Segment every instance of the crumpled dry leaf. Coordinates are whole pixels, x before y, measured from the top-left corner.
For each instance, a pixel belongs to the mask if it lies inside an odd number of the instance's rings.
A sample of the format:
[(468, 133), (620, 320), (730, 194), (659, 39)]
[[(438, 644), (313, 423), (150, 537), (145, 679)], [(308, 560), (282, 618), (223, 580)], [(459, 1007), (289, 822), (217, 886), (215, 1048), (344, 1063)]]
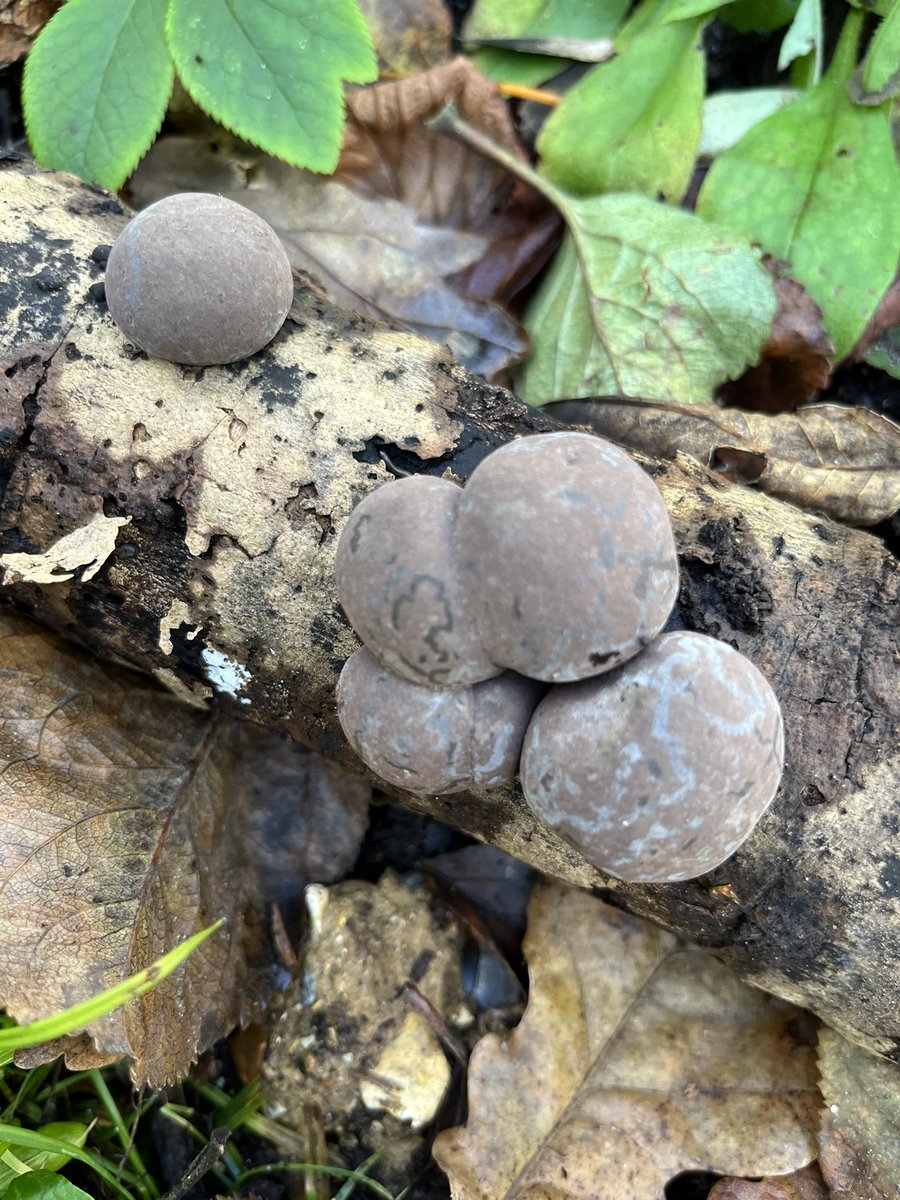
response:
[(390, 71), (402, 75), (426, 70), (447, 60), (452, 54), (452, 23), (448, 9), (442, 0), (359, 0), (361, 10), (371, 33), (378, 58), (380, 71)]
[[(293, 1123), (298, 1113), (298, 1097), (320, 1109), (327, 1129), (343, 1144), (356, 1137), (366, 1143), (372, 1119), (361, 1116), (360, 1105), (380, 1114), (399, 1136), (402, 1124), (415, 1130), (432, 1119), (451, 1075), (447, 1060), (432, 1026), (405, 993), (405, 986), (413, 982), (428, 1004), (448, 1021), (457, 1016), (463, 1001), (459, 964), (462, 936), (458, 922), (438, 923), (425, 889), (408, 887), (388, 871), (376, 885), (352, 880), (329, 889), (317, 886), (306, 889), (310, 921), (302, 984), (284, 995), (282, 1014), (274, 1027), (263, 1075), (268, 1103)], [(363, 1128), (350, 1128), (361, 1117)]]
[(857, 1047), (832, 1030), (823, 1028), (819, 1036), (819, 1065), (821, 1076), (821, 1091), (827, 1107), (823, 1113), (819, 1141), (821, 1170), (834, 1196), (846, 1200), (879, 1200), (900, 1195), (900, 1068)]
[(437, 1136), (434, 1157), (450, 1177), (453, 1200), (509, 1200), (513, 1197), (590, 1197), (594, 1200), (657, 1200), (670, 1176), (689, 1169), (752, 1175), (785, 1173), (799, 1168), (813, 1157), (817, 1102), (814, 1052), (790, 1039), (789, 1024), (797, 1010), (739, 982), (727, 969), (702, 951), (680, 945), (673, 936), (580, 892), (556, 886), (539, 889), (532, 900), (526, 948), (533, 984), (523, 1021), (505, 1042), (492, 1035), (479, 1042), (469, 1063), (469, 1124)]
[(0, 67), (17, 61), (27, 53), (34, 39), (64, 0), (0, 0)]
[(814, 1165), (788, 1175), (753, 1181), (742, 1179), (725, 1179), (716, 1183), (709, 1194), (708, 1200), (829, 1200), (829, 1192), (817, 1167)]
[(671, 460), (680, 451), (743, 482), (754, 483), (770, 494), (852, 525), (869, 526), (889, 518), (900, 509), (900, 426), (883, 416), (863, 408), (848, 408), (837, 405), (815, 405), (784, 414), (744, 413), (711, 405), (680, 405), (651, 401), (613, 398), (562, 402), (548, 409), (559, 419), (583, 424), (631, 449)]
[(822, 312), (801, 283), (781, 273), (778, 265), (767, 259), (766, 264), (774, 278), (777, 306), (768, 341), (762, 346), (760, 362), (746, 371), (739, 379), (724, 384), (720, 392), (727, 403), (741, 408), (767, 412), (783, 412), (795, 410), (828, 384), (835, 347), (822, 326)]
[[(0, 1001), (19, 1022), (43, 1017), (87, 998), (143, 967), (214, 919), (226, 917), (226, 926), (203, 944), (182, 969), (142, 999), (91, 1025), (92, 1046), (83, 1036), (29, 1054), (27, 1062), (46, 1061), (62, 1051), (76, 1067), (131, 1055), (134, 1078), (159, 1086), (183, 1076), (198, 1052), (258, 1010), (274, 982), (275, 967), (267, 934), (268, 906), (289, 903), (306, 878), (322, 877), (322, 840), (305, 845), (297, 831), (317, 819), (310, 810), (323, 786), (322, 765), (313, 755), (273, 735), (184, 706), (142, 677), (100, 663), (21, 618), (3, 615), (0, 626)], [(365, 822), (367, 788), (335, 774), (330, 785), (339, 789), (322, 818), (340, 848), (324, 847), (324, 878), (348, 866), (356, 852)]]
[(419, 332), (446, 343), (469, 369), (491, 376), (527, 353), (528, 341), (520, 325), (503, 308), (542, 266), (551, 251), (560, 222), (549, 206), (495, 165), (425, 126), (425, 118), (451, 96), (506, 147), (520, 152), (503, 102), (494, 86), (462, 59), (402, 81), (350, 92), (344, 150), (334, 177), (327, 179), (291, 167), (220, 137), (215, 144), (184, 137), (157, 141), (132, 179), (129, 191), (138, 208), (181, 190), (212, 191), (242, 203), (266, 219), (281, 236), (293, 265), (316, 278), (334, 302), (351, 311)]

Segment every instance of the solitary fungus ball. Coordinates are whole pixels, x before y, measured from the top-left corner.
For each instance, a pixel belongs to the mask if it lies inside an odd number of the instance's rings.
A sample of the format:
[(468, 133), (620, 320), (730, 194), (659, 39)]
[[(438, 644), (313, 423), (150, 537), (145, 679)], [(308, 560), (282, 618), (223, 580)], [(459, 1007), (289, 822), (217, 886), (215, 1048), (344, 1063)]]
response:
[(366, 765), (385, 781), (409, 791), (425, 794), (446, 794), (474, 787), (493, 787), (516, 777), (524, 733), (540, 692), (539, 685), (510, 673), (468, 687), (436, 689), (410, 683), (384, 668), (365, 647), (352, 655), (344, 665), (338, 686), (338, 715), (347, 740)]
[(462, 490), (448, 480), (424, 476), (413, 476), (388, 483), (367, 496), (354, 510), (340, 537), (336, 557), (336, 574), (339, 598), (352, 627), (379, 661), (406, 680), (433, 687), (464, 686), (498, 675), (501, 671), (483, 652), (453, 556), (453, 532)]
[(496, 663), (536, 679), (560, 683), (586, 678), (609, 670), (639, 652), (663, 628), (676, 598), (678, 583), (677, 555), (667, 511), (655, 483), (626, 453), (598, 438), (584, 433), (564, 432), (517, 439), (491, 454), (474, 471), (463, 492), (455, 531), (461, 578), (468, 591), (471, 610), (486, 653)]
[(722, 642), (691, 632), (673, 632), (660, 637), (645, 652), (607, 676), (552, 689), (536, 709), (524, 743), (521, 764), (522, 788), (530, 808), (606, 873), (634, 882), (679, 881), (708, 872), (726, 860), (750, 834), (777, 791), (783, 764), (783, 727), (779, 704), (767, 680), (749, 660)]
[(292, 302), (293, 286), (290, 264), (281, 242), (268, 224), (243, 206), (218, 196), (201, 193), (181, 193), (155, 202), (132, 219), (113, 245), (106, 267), (106, 296), (111, 316), (125, 335), (147, 353), (173, 362), (194, 365), (226, 364), (249, 356), (263, 348), (281, 328)]

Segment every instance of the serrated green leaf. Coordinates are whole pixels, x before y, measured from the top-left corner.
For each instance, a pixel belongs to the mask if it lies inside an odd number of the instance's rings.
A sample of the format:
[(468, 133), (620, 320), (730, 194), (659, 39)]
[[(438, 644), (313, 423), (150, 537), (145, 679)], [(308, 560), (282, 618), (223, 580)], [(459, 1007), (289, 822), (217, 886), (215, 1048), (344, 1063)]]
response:
[(791, 274), (804, 284), (825, 314), (825, 323), (839, 359), (848, 354), (895, 274), (900, 248), (900, 206), (890, 199), (900, 194), (900, 171), (893, 153), (888, 106), (865, 108), (852, 104), (845, 84), (853, 67), (861, 13), (850, 13), (830, 70), (812, 93), (753, 128), (739, 143), (715, 162), (699, 196), (698, 213), (746, 235), (776, 257), (791, 262)]
[(535, 350), (517, 376), (518, 391), (532, 405), (556, 399), (602, 394), (659, 398), (685, 403), (708, 402), (715, 387), (756, 361), (775, 312), (775, 296), (771, 279), (748, 243), (681, 210), (655, 203), (644, 197), (615, 195), (585, 199), (557, 197), (569, 230), (553, 264), (529, 306), (524, 322)]
[(213, 0), (170, 0), (166, 32), (179, 77), (193, 100), (213, 118), (244, 139), (292, 165), (326, 173), (334, 170), (339, 156), (343, 123), (343, 82), (365, 83), (377, 77), (377, 65), (369, 31), (354, 0)]
[(590, 195), (608, 191), (638, 192), (679, 201), (689, 183), (701, 130), (701, 110), (704, 86), (704, 59), (700, 42), (703, 18), (651, 25), (630, 38), (624, 30), (618, 57), (593, 69), (569, 93), (544, 125), (537, 142), (543, 172), (561, 187), (576, 194)]
[(163, 34), (167, 0), (70, 0), (55, 15), (36, 40), (26, 62), (23, 85), (23, 106), (30, 143), (37, 161), (49, 168), (67, 171), (114, 191), (123, 183), (152, 142), (161, 125), (172, 86), (173, 68)]
[(89, 1194), (60, 1176), (49, 1171), (41, 1170), (20, 1176), (10, 1185), (3, 1200), (93, 1200)]
[(862, 67), (862, 85), (866, 93), (877, 95), (879, 99), (885, 99), (890, 95), (895, 95), (900, 89), (900, 0), (895, 0), (892, 6), (874, 34)]

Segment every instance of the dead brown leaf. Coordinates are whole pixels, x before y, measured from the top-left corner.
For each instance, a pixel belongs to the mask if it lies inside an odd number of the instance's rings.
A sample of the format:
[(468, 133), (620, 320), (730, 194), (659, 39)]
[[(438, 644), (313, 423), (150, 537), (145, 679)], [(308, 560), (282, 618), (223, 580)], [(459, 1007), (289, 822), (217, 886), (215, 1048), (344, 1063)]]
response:
[(64, 0), (0, 0), (0, 67), (17, 61), (26, 55), (34, 39)]
[(658, 402), (615, 398), (607, 400), (565, 401), (548, 410), (563, 420), (579, 422), (633, 450), (671, 459), (679, 452), (689, 454), (709, 466), (795, 504), (856, 526), (870, 526), (890, 517), (900, 509), (900, 427), (887, 418), (865, 409), (828, 405), (809, 406), (797, 412), (780, 414), (750, 413), (708, 405), (683, 406)]
[(360, 0), (360, 7), (371, 32), (378, 57), (380, 70), (393, 72), (402, 75), (425, 70), (444, 62), (451, 57), (452, 49), (452, 23), (448, 9), (442, 0)]
[(709, 1194), (708, 1200), (831, 1200), (818, 1167), (814, 1165), (788, 1175), (753, 1181), (742, 1179), (724, 1179), (715, 1184)]
[[(134, 1079), (160, 1085), (183, 1076), (198, 1052), (258, 1011), (272, 986), (274, 964), (267, 931), (269, 904), (290, 905), (306, 878), (332, 877), (352, 862), (365, 819), (366, 793), (357, 782), (335, 778), (313, 755), (272, 735), (186, 707), (140, 676), (103, 665), (22, 619), (4, 614), (0, 622), (0, 1001), (19, 1022), (43, 1017), (90, 997), (142, 967), (221, 916), (227, 925), (203, 944), (182, 969), (142, 999), (90, 1026), (90, 1043), (83, 1036), (30, 1054), (28, 1062), (45, 1061), (64, 1050), (73, 1065), (90, 1065), (126, 1055), (134, 1058)], [(315, 840), (305, 835), (321, 819), (337, 842), (324, 844), (320, 825)], [(312, 810), (328, 787), (337, 787), (319, 818)]]
[(830, 1029), (822, 1029), (819, 1039), (820, 1088), (826, 1104), (819, 1136), (821, 1170), (834, 1196), (844, 1200), (879, 1200), (900, 1195), (900, 1068), (857, 1047)]
[(738, 379), (723, 386), (721, 392), (726, 403), (740, 408), (773, 413), (792, 411), (807, 401), (829, 382), (834, 347), (822, 324), (822, 312), (799, 281), (781, 274), (779, 264), (766, 263), (773, 275), (777, 300), (777, 307), (769, 337), (761, 350), (761, 361)]
[(884, 295), (857, 342), (848, 356), (848, 361), (855, 362), (863, 358), (871, 346), (881, 335), (894, 326), (900, 324), (900, 274), (898, 274)]
[(434, 1156), (450, 1178), (454, 1200), (509, 1200), (513, 1197), (608, 1200), (657, 1200), (670, 1176), (688, 1169), (751, 1175), (776, 1174), (798, 1169), (813, 1157), (817, 1100), (813, 1052), (792, 1040), (788, 1027), (797, 1010), (739, 982), (726, 968), (701, 951), (680, 945), (673, 936), (580, 892), (556, 886), (537, 889), (531, 904), (526, 949), (533, 983), (522, 1023), (505, 1042), (491, 1034), (479, 1043), (470, 1059), (468, 1125), (438, 1135)]

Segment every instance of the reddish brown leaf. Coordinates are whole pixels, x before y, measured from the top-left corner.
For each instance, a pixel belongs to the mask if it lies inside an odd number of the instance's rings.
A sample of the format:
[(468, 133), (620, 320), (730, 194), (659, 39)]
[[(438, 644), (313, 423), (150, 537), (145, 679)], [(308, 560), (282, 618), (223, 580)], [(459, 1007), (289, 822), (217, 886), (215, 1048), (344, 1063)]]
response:
[(848, 361), (854, 362), (863, 358), (871, 345), (880, 335), (893, 326), (900, 324), (900, 275), (899, 273), (884, 295), (855, 346), (848, 357)]
[(720, 392), (727, 404), (742, 408), (773, 413), (791, 411), (803, 404), (828, 384), (834, 348), (822, 325), (822, 312), (801, 284), (782, 273), (782, 264), (768, 260), (766, 264), (773, 275), (778, 303), (769, 338), (762, 348), (760, 362), (737, 380), (724, 385)]

